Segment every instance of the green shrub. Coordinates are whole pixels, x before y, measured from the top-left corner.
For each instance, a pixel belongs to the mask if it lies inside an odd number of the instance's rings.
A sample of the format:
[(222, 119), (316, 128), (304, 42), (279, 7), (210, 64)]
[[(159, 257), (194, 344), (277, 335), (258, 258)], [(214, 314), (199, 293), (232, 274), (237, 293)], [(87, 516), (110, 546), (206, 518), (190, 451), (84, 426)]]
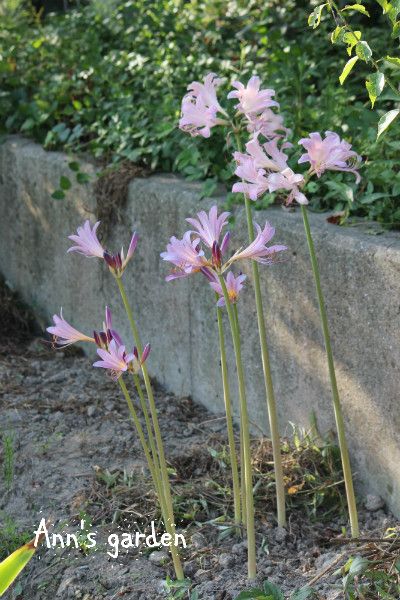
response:
[[(366, 74), (362, 68), (350, 76), (342, 89), (338, 82), (338, 56), (327, 39), (329, 28), (323, 19), (317, 35), (306, 25), (311, 3), (298, 1), (218, 0), (127, 0), (123, 2), (95, 0), (87, 5), (63, 14), (38, 16), (24, 3), (10, 2), (18, 7), (9, 9), (0, 26), (0, 130), (4, 133), (20, 132), (37, 140), (46, 148), (89, 153), (107, 162), (127, 159), (157, 170), (178, 172), (192, 179), (207, 179), (209, 191), (216, 180), (229, 183), (231, 171), (226, 169), (226, 141), (217, 130), (208, 144), (184, 134), (177, 129), (181, 98), (189, 82), (213, 71), (226, 78), (226, 92), (231, 80), (238, 77), (245, 80), (256, 71), (269, 87), (275, 87), (287, 125), (293, 130), (293, 140), (314, 130), (333, 129), (350, 141), (365, 160), (362, 183), (357, 188), (348, 176), (335, 175), (327, 183), (315, 184), (316, 209), (336, 209), (393, 226), (400, 223), (399, 191), (400, 181), (397, 157), (399, 143), (393, 130), (376, 144), (376, 129), (379, 113), (371, 111), (360, 82)], [(367, 22), (368, 36), (378, 46), (395, 57), (394, 43), (378, 12), (375, 19)]]

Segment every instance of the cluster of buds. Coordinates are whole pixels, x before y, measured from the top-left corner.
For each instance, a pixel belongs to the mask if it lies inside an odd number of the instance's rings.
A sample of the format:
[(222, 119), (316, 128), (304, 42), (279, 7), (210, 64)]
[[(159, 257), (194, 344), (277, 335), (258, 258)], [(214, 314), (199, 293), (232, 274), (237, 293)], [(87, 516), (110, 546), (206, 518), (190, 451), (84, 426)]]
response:
[[(267, 88), (262, 90), (260, 77), (252, 76), (246, 86), (238, 80), (233, 82), (234, 89), (228, 93), (228, 99), (237, 99), (235, 119), (242, 119), (250, 136), (245, 153), (235, 152), (233, 156), (237, 166), (234, 174), (242, 180), (233, 185), (232, 191), (242, 193), (251, 200), (255, 201), (267, 192), (287, 191), (285, 203), (290, 205), (294, 200), (299, 204), (308, 204), (308, 200), (302, 191), (306, 181), (304, 175), (294, 172), (288, 163), (289, 158), (285, 151), (293, 146), (287, 139), (291, 132), (284, 125), (283, 118), (275, 110), (280, 108), (278, 102), (273, 99), (275, 90)], [(309, 163), (308, 177), (315, 175), (319, 178), (327, 170), (350, 172), (354, 174), (358, 184), (360, 176), (357, 170), (361, 162), (361, 157), (351, 149), (351, 145), (342, 139), (335, 132), (326, 131), (324, 140), (318, 132), (313, 132), (308, 137), (300, 139), (298, 143), (307, 151), (299, 157), (298, 164)], [(217, 119), (216, 115), (218, 111), (227, 117), (227, 113), (221, 106), (217, 97), (217, 88), (223, 83), (213, 72), (205, 77), (204, 83), (193, 82), (188, 86), (189, 92), (182, 101), (182, 116), (180, 122), (180, 128), (194, 135), (210, 136), (211, 128), (217, 125), (233, 125), (232, 121)]]
[[(256, 236), (253, 242), (243, 249), (239, 249), (228, 258), (224, 259), (230, 240), (230, 233), (226, 232), (220, 244), (223, 229), (227, 224), (230, 213), (224, 212), (219, 215), (217, 206), (212, 206), (208, 214), (204, 211), (199, 212), (196, 217), (187, 219), (194, 229), (186, 232), (181, 240), (172, 236), (165, 252), (161, 253), (163, 260), (172, 263), (174, 267), (172, 272), (166, 277), (167, 281), (188, 276), (197, 273), (202, 273), (209, 281), (210, 285), (220, 297), (218, 301), (219, 307), (224, 304), (222, 288), (219, 277), (226, 273), (225, 283), (227, 287), (230, 301), (235, 304), (246, 277), (240, 273), (237, 278), (231, 270), (233, 264), (239, 261), (251, 259), (264, 264), (270, 264), (276, 261), (277, 253), (286, 250), (286, 246), (280, 245), (267, 246), (275, 234), (275, 230), (267, 221), (263, 229), (255, 222)], [(204, 247), (209, 249), (209, 256), (204, 252)]]

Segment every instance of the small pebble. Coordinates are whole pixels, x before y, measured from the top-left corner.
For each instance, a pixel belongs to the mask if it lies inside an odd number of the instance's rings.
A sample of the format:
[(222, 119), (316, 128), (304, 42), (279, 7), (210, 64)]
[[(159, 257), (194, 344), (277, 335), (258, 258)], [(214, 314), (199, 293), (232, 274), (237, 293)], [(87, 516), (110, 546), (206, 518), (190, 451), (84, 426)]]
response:
[(160, 551), (154, 551), (150, 554), (149, 559), (152, 563), (158, 566), (162, 566), (166, 562), (168, 561), (168, 556), (166, 552), (162, 550)]
[(189, 561), (184, 564), (184, 571), (186, 576), (190, 578), (193, 576), (196, 571), (197, 567), (196, 561), (192, 560), (194, 561)]
[(197, 549), (201, 549), (207, 546), (207, 541), (204, 535), (199, 532), (196, 532), (192, 535), (191, 540), (191, 544)]
[(220, 565), (224, 568), (228, 568), (232, 566), (233, 566), (234, 562), (235, 562), (233, 557), (231, 554), (225, 553), (220, 554), (220, 555), (218, 560)]
[(281, 543), (282, 543), (286, 540), (287, 534), (286, 528), (278, 526), (276, 529), (275, 534), (275, 538), (276, 542)]
[(87, 409), (87, 414), (89, 417), (93, 417), (95, 415), (96, 411), (96, 407), (93, 405), (89, 405)]
[(247, 550), (247, 544), (244, 540), (244, 542), (237, 543), (232, 546), (232, 553), (235, 554), (240, 555), (246, 552)]
[(365, 501), (365, 509), (371, 512), (375, 512), (383, 508), (385, 504), (383, 499), (378, 495), (368, 494)]
[(209, 580), (212, 575), (212, 574), (207, 571), (206, 571), (203, 569), (198, 569), (195, 574), (194, 577), (195, 580), (200, 582), (204, 582)]

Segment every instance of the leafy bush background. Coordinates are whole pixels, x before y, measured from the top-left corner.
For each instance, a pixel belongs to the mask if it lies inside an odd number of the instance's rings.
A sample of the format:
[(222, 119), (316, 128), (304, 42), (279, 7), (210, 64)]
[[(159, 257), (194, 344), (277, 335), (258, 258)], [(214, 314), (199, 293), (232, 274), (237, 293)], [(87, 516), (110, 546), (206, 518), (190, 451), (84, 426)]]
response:
[[(395, 127), (376, 143), (376, 125), (380, 114), (393, 106), (390, 91), (385, 93), (379, 111), (371, 111), (363, 82), (368, 74), (366, 65), (349, 76), (344, 87), (339, 86), (338, 77), (345, 60), (341, 51), (331, 45), (328, 38), (333, 25), (326, 16), (317, 32), (308, 27), (307, 18), (316, 3), (299, 0), (252, 0), (145, 0), (96, 0), (63, 14), (36, 15), (28, 3), (8, 0), (0, 11), (0, 129), (2, 133), (20, 132), (42, 143), (45, 148), (89, 153), (106, 162), (128, 159), (156, 170), (179, 172), (190, 179), (206, 179), (206, 189), (209, 193), (217, 181), (229, 182), (233, 171), (226, 165), (231, 156), (222, 133), (215, 130), (209, 141), (190, 138), (177, 129), (181, 98), (189, 81), (202, 78), (207, 71), (214, 71), (227, 79), (224, 94), (229, 88), (229, 82), (238, 77), (244, 80), (256, 72), (267, 86), (275, 88), (287, 126), (291, 127), (293, 141), (315, 130), (333, 129), (345, 136), (365, 160), (362, 183), (356, 188), (351, 177), (337, 174), (308, 186), (316, 209), (348, 209), (351, 214), (379, 221), (389, 226), (400, 226), (400, 178), (398, 157), (400, 146)], [(398, 42), (392, 39), (378, 2), (364, 2), (372, 18), (357, 14), (351, 21), (368, 31), (369, 44), (381, 54), (396, 56)], [(390, 65), (392, 78), (397, 81), (400, 69)]]

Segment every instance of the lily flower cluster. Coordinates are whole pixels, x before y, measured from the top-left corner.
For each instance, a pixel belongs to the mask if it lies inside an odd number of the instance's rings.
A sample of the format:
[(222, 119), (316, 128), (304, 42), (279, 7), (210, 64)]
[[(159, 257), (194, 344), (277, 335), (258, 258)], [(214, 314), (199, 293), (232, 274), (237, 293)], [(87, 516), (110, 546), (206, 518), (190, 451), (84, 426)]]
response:
[(53, 335), (53, 342), (60, 347), (65, 347), (77, 342), (89, 342), (94, 343), (98, 346), (97, 353), (102, 360), (96, 361), (92, 366), (108, 369), (113, 379), (117, 380), (124, 372), (129, 371), (135, 374), (139, 373), (150, 352), (150, 344), (145, 346), (140, 357), (136, 345), (131, 353), (127, 352), (120, 335), (112, 327), (112, 316), (110, 308), (106, 306), (105, 313), (105, 320), (102, 331), (93, 331), (93, 338), (85, 334), (76, 329), (65, 320), (61, 308), (60, 315), (53, 315), (53, 326), (47, 328), (48, 332)]
[[(97, 353), (101, 359), (95, 362), (92, 366), (108, 369), (113, 379), (117, 380), (124, 372), (128, 371), (135, 374), (139, 373), (150, 352), (150, 344), (145, 346), (140, 356), (136, 346), (128, 353), (120, 335), (112, 326), (112, 314), (110, 308), (106, 306), (105, 313), (105, 318), (102, 331), (94, 331), (92, 337), (80, 332), (65, 320), (61, 308), (60, 315), (53, 315), (53, 326), (47, 328), (48, 332), (53, 335), (53, 342), (56, 346), (65, 347), (78, 342), (89, 342), (97, 345)], [(77, 235), (68, 236), (76, 245), (69, 248), (67, 252), (76, 252), (87, 257), (103, 259), (115, 277), (120, 277), (125, 269), (135, 250), (138, 238), (134, 232), (125, 258), (123, 249), (113, 256), (104, 249), (98, 239), (96, 231), (100, 223), (98, 221), (92, 228), (88, 219), (77, 231)]]
[[(250, 134), (250, 139), (245, 146), (246, 152), (235, 152), (233, 156), (236, 164), (235, 174), (242, 180), (233, 184), (232, 191), (242, 193), (251, 200), (255, 201), (267, 192), (287, 191), (286, 205), (295, 201), (299, 204), (308, 204), (308, 200), (302, 190), (306, 182), (304, 175), (293, 171), (288, 162), (290, 157), (284, 152), (293, 146), (287, 139), (291, 132), (284, 125), (282, 116), (273, 109), (279, 109), (279, 104), (273, 98), (276, 92), (271, 88), (261, 89), (260, 77), (252, 76), (246, 86), (237, 80), (232, 83), (234, 89), (228, 93), (227, 99), (237, 99), (235, 119), (244, 120), (245, 127)], [(180, 128), (194, 135), (210, 136), (212, 127), (219, 125), (229, 125), (234, 131), (239, 129), (221, 106), (217, 96), (217, 88), (223, 83), (213, 72), (205, 77), (204, 83), (192, 82), (188, 87), (189, 93), (183, 98)], [(312, 133), (298, 142), (306, 151), (299, 157), (298, 164), (310, 163), (307, 179), (314, 175), (319, 178), (327, 170), (349, 172), (355, 174), (357, 184), (361, 178), (357, 170), (361, 162), (361, 157), (352, 149), (350, 144), (331, 131), (326, 131), (324, 139), (318, 131)], [(218, 112), (224, 115), (228, 120), (215, 118)]]
[[(90, 258), (99, 258), (107, 265), (117, 285), (130, 327), (135, 346), (129, 352), (120, 335), (113, 327), (111, 310), (107, 306), (102, 330), (94, 331), (92, 336), (82, 333), (65, 320), (61, 308), (60, 315), (53, 315), (53, 325), (46, 330), (53, 335), (54, 343), (62, 348), (76, 342), (88, 342), (96, 345), (99, 359), (92, 366), (106, 369), (117, 382), (126, 401), (128, 409), (144, 453), (158, 499), (164, 524), (170, 539), (175, 539), (175, 520), (168, 471), (152, 386), (146, 362), (150, 352), (150, 344), (143, 346), (132, 308), (122, 280), (122, 276), (136, 249), (138, 238), (135, 232), (132, 236), (126, 256), (123, 249), (115, 254), (108, 252), (100, 242), (97, 236), (98, 222), (92, 227), (88, 220), (77, 229), (77, 233), (68, 237), (74, 244), (67, 252), (76, 252)], [(176, 575), (179, 580), (185, 579), (178, 548), (171, 543), (170, 550)], [(139, 407), (132, 402), (131, 394), (122, 375), (127, 372), (131, 372), (139, 403)], [(140, 371), (143, 376), (143, 382), (146, 393), (146, 397), (139, 376)], [(141, 424), (138, 412), (144, 417), (145, 427)]]
[[(225, 303), (220, 278), (226, 273), (224, 280), (231, 303), (236, 303), (246, 277), (241, 272), (236, 277), (230, 267), (236, 262), (249, 259), (264, 264), (270, 264), (275, 262), (277, 253), (286, 250), (286, 246), (280, 245), (267, 245), (275, 235), (275, 229), (267, 221), (263, 229), (255, 222), (256, 234), (254, 241), (244, 248), (240, 248), (228, 258), (225, 258), (230, 242), (230, 232), (225, 233), (221, 242), (222, 230), (228, 223), (229, 212), (222, 212), (219, 216), (217, 206), (213, 205), (208, 214), (204, 211), (200, 211), (195, 218), (187, 218), (186, 221), (194, 228), (185, 233), (181, 239), (171, 237), (165, 252), (161, 253), (163, 260), (172, 263), (174, 270), (166, 277), (167, 281), (190, 276), (195, 273), (202, 273), (208, 280), (211, 287), (219, 296), (218, 305), (222, 307)], [(205, 252), (204, 248), (208, 249), (208, 253)]]

